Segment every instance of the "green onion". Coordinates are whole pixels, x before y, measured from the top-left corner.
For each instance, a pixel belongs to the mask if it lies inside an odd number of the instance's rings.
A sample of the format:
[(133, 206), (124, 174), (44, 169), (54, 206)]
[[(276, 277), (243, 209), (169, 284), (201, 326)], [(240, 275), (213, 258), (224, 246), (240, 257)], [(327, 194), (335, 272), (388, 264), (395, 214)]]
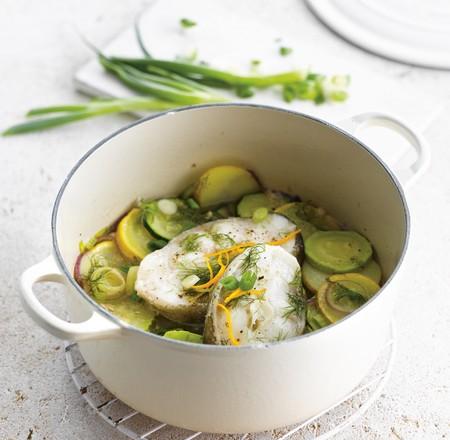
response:
[[(138, 92), (183, 105), (189, 105), (213, 102), (218, 102), (225, 101), (225, 99), (217, 95), (190, 87), (183, 83), (175, 81), (169, 78), (162, 77), (145, 72), (141, 72), (133, 66), (117, 61), (112, 61), (111, 59), (99, 54), (99, 60), (105, 69), (113, 74), (128, 87)], [(151, 61), (150, 58), (145, 60)]]
[(222, 279), (220, 282), (224, 287), (227, 290), (234, 290), (238, 288), (239, 284), (239, 283), (236, 277), (232, 275), (231, 275)]
[[(114, 99), (102, 101), (93, 101), (84, 105), (82, 110), (78, 108), (82, 106), (64, 106), (44, 107), (30, 110), (27, 115), (28, 116), (51, 114), (53, 116), (36, 119), (15, 125), (2, 132), (3, 136), (13, 135), (46, 129), (71, 123), (93, 117), (106, 115), (114, 113), (118, 113), (147, 110), (148, 111), (164, 111), (176, 107), (176, 104), (150, 98), (138, 97), (124, 99)], [(59, 113), (54, 117), (53, 113)]]
[(257, 277), (257, 276), (256, 272), (251, 271), (248, 271), (244, 272), (239, 282), (239, 288), (244, 291), (246, 291), (250, 290), (254, 287)]
[(191, 274), (186, 277), (181, 281), (182, 287), (186, 290), (190, 289), (191, 288), (199, 281), (200, 281), (200, 277), (194, 274)]
[(132, 58), (112, 57), (108, 60), (115, 62), (129, 65), (145, 72), (152, 67), (159, 67), (179, 74), (195, 80), (218, 80), (231, 86), (247, 85), (258, 88), (262, 88), (294, 82), (303, 79), (302, 73), (295, 71), (291, 71), (270, 75), (243, 76), (201, 65), (165, 60), (141, 58)]
[(269, 211), (268, 210), (266, 207), (260, 207), (256, 209), (253, 214), (252, 217), (253, 222), (258, 223), (259, 223), (265, 220), (268, 216)]
[(236, 95), (242, 98), (248, 98), (253, 96), (254, 95), (254, 91), (253, 90), (250, 86), (244, 85), (240, 85), (235, 88)]
[(180, 25), (184, 28), (190, 28), (196, 26), (197, 24), (196, 22), (191, 20), (187, 18), (184, 18), (180, 19)]
[(279, 50), (280, 55), (283, 56), (287, 56), (293, 52), (293, 49), (288, 47), (280, 47)]
[(148, 244), (148, 249), (151, 251), (153, 251), (161, 249), (166, 246), (168, 242), (166, 240), (162, 239), (152, 239)]
[(190, 198), (186, 199), (186, 204), (192, 209), (199, 209), (200, 207), (198, 203), (193, 198)]

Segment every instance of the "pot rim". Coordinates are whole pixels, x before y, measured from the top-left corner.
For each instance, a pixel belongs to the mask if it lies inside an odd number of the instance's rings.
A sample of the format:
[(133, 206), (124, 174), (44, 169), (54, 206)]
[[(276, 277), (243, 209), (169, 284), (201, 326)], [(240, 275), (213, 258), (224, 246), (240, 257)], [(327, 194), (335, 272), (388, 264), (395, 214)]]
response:
[[(72, 286), (84, 299), (88, 301), (95, 311), (128, 331), (136, 332), (175, 349), (201, 350), (206, 352), (217, 351), (223, 352), (228, 351), (240, 351), (268, 349), (272, 347), (296, 342), (302, 339), (311, 338), (343, 324), (384, 295), (387, 287), (398, 271), (403, 262), (408, 247), (410, 236), (410, 214), (405, 195), (400, 183), (396, 176), (378, 155), (356, 137), (348, 133), (339, 127), (325, 120), (300, 112), (267, 105), (240, 103), (215, 103), (180, 107), (144, 117), (120, 128), (104, 138), (87, 151), (74, 165), (64, 180), (58, 192), (53, 206), (51, 220), (52, 245), (57, 264)], [(88, 158), (111, 139), (128, 130), (148, 121), (164, 117), (169, 117), (173, 114), (217, 107), (257, 109), (279, 112), (308, 119), (339, 133), (348, 138), (364, 150), (383, 168), (395, 187), (400, 197), (405, 217), (405, 233), (402, 251), (394, 270), (377, 293), (368, 301), (356, 310), (338, 321), (318, 330), (281, 341), (254, 345), (234, 346), (228, 346), (204, 344), (196, 344), (172, 339), (139, 329), (122, 321), (97, 303), (84, 291), (74, 278), (71, 270), (67, 268), (59, 249), (56, 231), (56, 226), (59, 206), (66, 188), (72, 177)]]

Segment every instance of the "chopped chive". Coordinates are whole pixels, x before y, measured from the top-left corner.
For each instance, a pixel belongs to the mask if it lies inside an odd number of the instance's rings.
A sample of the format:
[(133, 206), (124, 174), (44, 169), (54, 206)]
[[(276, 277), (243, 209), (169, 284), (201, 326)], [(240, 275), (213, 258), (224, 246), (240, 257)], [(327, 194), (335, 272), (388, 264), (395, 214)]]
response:
[(183, 18), (181, 19), (180, 20), (180, 25), (184, 28), (189, 28), (194, 27), (198, 24), (196, 22), (187, 18)]
[(191, 209), (199, 209), (200, 207), (198, 203), (193, 198), (189, 198), (185, 200), (187, 204)]
[(279, 54), (282, 56), (286, 56), (290, 55), (293, 51), (293, 49), (291, 48), (282, 46), (282, 47), (279, 48)]
[(265, 220), (268, 216), (269, 211), (268, 210), (266, 207), (258, 207), (254, 212), (252, 218), (253, 222), (258, 223), (259, 223)]
[(254, 91), (253, 90), (250, 86), (244, 85), (238, 85), (237, 87), (236, 85), (235, 91), (237, 96), (243, 98), (248, 98), (253, 96), (254, 95)]
[(222, 279), (220, 282), (224, 287), (227, 290), (234, 290), (238, 288), (239, 284), (239, 283), (236, 277), (232, 275), (231, 275)]
[(239, 288), (244, 291), (246, 291), (250, 290), (254, 287), (257, 277), (257, 276), (256, 272), (251, 271), (248, 271), (244, 272), (239, 282)]

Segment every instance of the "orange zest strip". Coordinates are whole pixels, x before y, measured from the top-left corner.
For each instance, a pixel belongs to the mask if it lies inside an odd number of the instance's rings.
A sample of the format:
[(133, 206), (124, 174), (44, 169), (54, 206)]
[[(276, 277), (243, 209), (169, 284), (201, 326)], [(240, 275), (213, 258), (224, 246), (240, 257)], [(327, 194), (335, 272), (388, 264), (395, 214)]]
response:
[(302, 231), (299, 229), (296, 230), (288, 234), (284, 237), (280, 239), (271, 241), (266, 243), (269, 245), (275, 246), (284, 244), (291, 240), (292, 239), (298, 234)]
[(219, 262), (220, 268), (217, 274), (207, 282), (202, 284), (193, 286), (192, 289), (197, 290), (201, 290), (206, 289), (212, 286), (218, 282), (222, 276), (226, 269), (226, 265), (223, 265), (222, 262), (221, 258), (219, 258)]
[(231, 314), (229, 310), (226, 306), (221, 304), (217, 304), (217, 308), (219, 308), (224, 311), (226, 318), (226, 324), (228, 335), (228, 337), (233, 345), (238, 346), (239, 342), (234, 336), (233, 330), (233, 326)]
[(254, 246), (257, 243), (251, 242), (243, 242), (236, 245), (226, 248), (220, 250), (209, 254), (206, 254), (206, 257), (212, 257), (228, 253), (235, 251), (242, 252), (241, 248), (245, 248)]
[(229, 303), (232, 300), (243, 295), (244, 293), (239, 287), (232, 292), (225, 298), (224, 303), (225, 305)]
[(234, 299), (238, 298), (245, 295), (259, 295), (263, 294), (266, 290), (265, 288), (263, 289), (256, 289), (252, 290), (244, 291), (238, 288), (232, 292), (225, 298), (224, 303), (225, 304), (227, 304)]

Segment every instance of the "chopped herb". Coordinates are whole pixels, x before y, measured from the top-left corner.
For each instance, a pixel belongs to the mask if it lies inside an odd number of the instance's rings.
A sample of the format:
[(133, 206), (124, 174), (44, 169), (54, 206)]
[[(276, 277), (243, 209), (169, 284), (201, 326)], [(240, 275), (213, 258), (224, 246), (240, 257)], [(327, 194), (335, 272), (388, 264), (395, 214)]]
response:
[(293, 49), (288, 47), (283, 46), (279, 48), (279, 52), (281, 56), (286, 56), (290, 55), (293, 51)]
[(180, 25), (184, 28), (189, 28), (194, 27), (198, 24), (196, 22), (187, 18), (183, 18), (181, 19), (180, 20)]
[(283, 318), (287, 319), (294, 315), (297, 317), (301, 318), (305, 316), (305, 302), (304, 295), (297, 291), (294, 293), (288, 293), (288, 298), (289, 306), (285, 308), (285, 313), (283, 314)]
[[(187, 266), (183, 263), (179, 263), (179, 277), (182, 279), (190, 275), (197, 275), (200, 279), (197, 284), (204, 284), (210, 280), (210, 276), (209, 269), (205, 266), (200, 266), (195, 264), (192, 266)], [(213, 271), (213, 275), (217, 274), (220, 268), (220, 266), (216, 259), (211, 259), (210, 262)]]
[(258, 223), (259, 223), (265, 220), (268, 216), (268, 214), (269, 212), (267, 207), (260, 207), (256, 209), (253, 214), (252, 217), (253, 222)]
[(240, 306), (247, 306), (255, 302), (256, 301), (264, 301), (265, 299), (265, 294), (260, 295), (256, 296), (252, 295), (250, 291), (249, 294), (246, 294), (238, 297), (229, 302), (229, 308), (233, 308), (239, 305)]
[(288, 298), (289, 306), (285, 310), (283, 317), (287, 320), (290, 316), (294, 315), (300, 318), (305, 317), (306, 309), (305, 294), (301, 278), (301, 270), (297, 269), (292, 280), (288, 285), (294, 289), (294, 291), (288, 293)]
[(152, 239), (152, 240), (148, 242), (148, 249), (153, 252), (153, 251), (161, 249), (167, 245), (168, 243), (166, 240), (162, 239)]
[(243, 291), (247, 291), (251, 290), (254, 286), (257, 278), (257, 273), (252, 271), (248, 270), (243, 273), (239, 282), (239, 288)]
[(235, 92), (238, 97), (243, 98), (248, 98), (253, 96), (254, 95), (254, 91), (252, 87), (247, 85), (239, 85), (235, 87)]
[(182, 248), (186, 253), (191, 252), (195, 252), (199, 250), (200, 244), (198, 241), (200, 238), (205, 236), (205, 234), (195, 233), (194, 233), (187, 235), (180, 244)]
[(222, 248), (226, 248), (235, 245), (235, 241), (229, 234), (221, 233), (212, 233), (211, 236), (212, 240), (219, 246)]
[(301, 289), (303, 287), (302, 282), (301, 275), (301, 271), (299, 267), (296, 271), (292, 280), (289, 284), (291, 286), (297, 289)]
[(265, 249), (265, 244), (259, 244), (249, 249), (248, 253), (245, 256), (241, 264), (241, 268), (242, 272), (252, 271), (257, 272), (257, 262), (259, 261), (260, 255)]
[(288, 84), (284, 85), (282, 90), (282, 94), (284, 101), (289, 103), (293, 101), (296, 97), (297, 94), (296, 93), (295, 87), (291, 84)]
[(220, 282), (224, 287), (225, 289), (229, 291), (237, 289), (239, 285), (239, 283), (236, 277), (232, 275), (231, 275), (222, 279)]
[(199, 209), (200, 207), (198, 203), (193, 198), (189, 198), (185, 200), (187, 204), (191, 209)]

